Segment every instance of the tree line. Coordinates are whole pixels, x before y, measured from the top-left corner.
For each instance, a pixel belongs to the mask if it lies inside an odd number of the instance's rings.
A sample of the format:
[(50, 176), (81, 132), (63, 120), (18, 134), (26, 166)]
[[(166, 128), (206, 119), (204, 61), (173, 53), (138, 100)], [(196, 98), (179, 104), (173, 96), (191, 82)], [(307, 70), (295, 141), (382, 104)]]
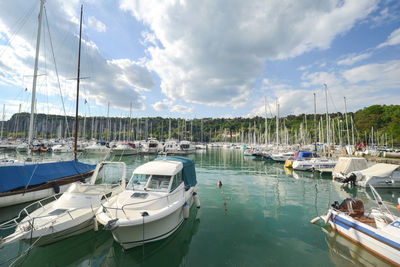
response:
[[(78, 131), (79, 137), (87, 139), (94, 138), (108, 141), (115, 140), (141, 140), (153, 137), (162, 140), (172, 139), (183, 140), (189, 140), (199, 142), (214, 142), (219, 141), (230, 142), (263, 143), (267, 141), (272, 143), (277, 141), (292, 143), (309, 143), (326, 141), (326, 126), (327, 122), (325, 114), (316, 114), (314, 122), (314, 114), (299, 114), (279, 118), (278, 136), (276, 133), (276, 117), (267, 117), (267, 132), (265, 126), (265, 118), (258, 116), (250, 118), (241, 117), (231, 118), (212, 118), (192, 119), (155, 117), (139, 118), (115, 117), (79, 117)], [(373, 105), (352, 113), (347, 114), (347, 125), (344, 113), (330, 113), (328, 121), (330, 140), (336, 143), (346, 143), (347, 129), (354, 143), (363, 142), (390, 146), (400, 144), (400, 105)], [(63, 138), (74, 137), (75, 117), (43, 114), (35, 114), (35, 124), (34, 135), (39, 138)], [(16, 113), (8, 121), (2, 122), (2, 137), (16, 137), (23, 138), (27, 136), (29, 125), (29, 113)]]

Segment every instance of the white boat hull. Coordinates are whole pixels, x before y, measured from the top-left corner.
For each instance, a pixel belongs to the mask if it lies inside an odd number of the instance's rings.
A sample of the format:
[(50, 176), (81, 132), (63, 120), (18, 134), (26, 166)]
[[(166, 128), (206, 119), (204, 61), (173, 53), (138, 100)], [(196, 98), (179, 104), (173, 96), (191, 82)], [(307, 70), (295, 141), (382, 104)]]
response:
[(177, 230), (184, 220), (183, 215), (183, 207), (179, 208), (169, 215), (152, 222), (146, 222), (146, 217), (144, 217), (144, 223), (130, 226), (120, 226), (112, 230), (113, 238), (125, 249), (130, 249), (135, 247), (140, 246), (146, 243), (152, 242), (166, 238), (172, 234)]
[(314, 170), (323, 169), (330, 169), (335, 167), (336, 163), (337, 162), (317, 162), (309, 161), (305, 160), (307, 161), (294, 161), (292, 166), (294, 170), (310, 171)]
[(87, 149), (84, 151), (88, 154), (106, 154), (110, 152), (110, 149)]
[(26, 235), (28, 236), (22, 240), (30, 243), (36, 242), (35, 245), (39, 246), (43, 246), (48, 245), (67, 238), (76, 235), (92, 230), (94, 227), (94, 223), (93, 219), (94, 217), (94, 213), (89, 213), (91, 214), (87, 214), (81, 218), (79, 218), (79, 223), (75, 220), (73, 223), (78, 225), (70, 226), (72, 225), (61, 225), (57, 227), (52, 228), (52, 231), (42, 231), (44, 232), (43, 236), (38, 233), (38, 236), (30, 238), (29, 234)]
[(134, 155), (138, 154), (137, 150), (112, 150), (112, 153), (116, 156), (123, 156)]
[[(55, 194), (55, 192), (53, 188), (48, 188), (44, 189), (35, 191), (12, 195), (0, 197), (0, 208), (19, 204), (27, 202), (35, 201), (41, 199), (48, 197)], [(70, 184), (61, 185), (59, 186), (60, 190), (60, 194), (66, 191), (71, 184), (69, 183)]]
[(367, 181), (363, 180), (364, 181), (357, 181), (357, 185), (364, 187), (369, 187), (367, 186), (371, 185), (375, 188), (392, 188), (399, 189), (400, 187), (400, 177), (393, 178), (391, 177), (373, 177)]
[[(359, 244), (369, 250), (388, 261), (397, 265), (400, 264), (400, 245), (397, 240), (391, 239), (391, 235), (360, 222), (354, 219), (349, 216), (344, 216), (334, 211), (333, 211), (329, 221), (330, 226), (335, 229), (341, 234), (345, 236), (354, 242)], [(396, 223), (400, 225), (400, 221)], [(400, 226), (392, 226), (395, 227), (400, 227)], [(393, 224), (397, 222), (391, 223)]]
[[(144, 224), (143, 222), (132, 225), (120, 225), (113, 229), (112, 232), (114, 239), (125, 249), (130, 249), (135, 247), (140, 246), (146, 243), (152, 242), (166, 238), (175, 232), (180, 226), (184, 220), (184, 215), (183, 206), (181, 206), (168, 215), (160, 218), (160, 219), (148, 222), (146, 222), (146, 215), (144, 218)], [(190, 196), (187, 202), (191, 208), (193, 202), (193, 196), (192, 198), (193, 190), (188, 190), (191, 192), (187, 192)]]

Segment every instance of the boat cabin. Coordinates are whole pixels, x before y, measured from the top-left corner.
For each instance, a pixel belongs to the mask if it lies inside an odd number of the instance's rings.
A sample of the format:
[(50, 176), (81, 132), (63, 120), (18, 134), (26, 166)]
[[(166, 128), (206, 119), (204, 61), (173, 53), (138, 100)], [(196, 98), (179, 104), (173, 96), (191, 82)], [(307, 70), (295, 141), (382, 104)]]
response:
[(135, 169), (129, 182), (126, 189), (130, 190), (168, 192), (172, 192), (183, 183), (187, 189), (192, 186), (196, 186), (196, 177), (193, 160), (181, 157), (163, 157), (165, 158), (160, 158), (142, 165)]

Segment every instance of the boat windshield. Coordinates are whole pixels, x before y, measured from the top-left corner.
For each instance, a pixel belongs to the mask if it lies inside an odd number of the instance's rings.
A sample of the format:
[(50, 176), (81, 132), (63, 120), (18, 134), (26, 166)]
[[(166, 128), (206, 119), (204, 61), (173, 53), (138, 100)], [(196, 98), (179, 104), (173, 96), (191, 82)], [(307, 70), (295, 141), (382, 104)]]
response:
[(134, 174), (133, 178), (132, 178), (127, 187), (127, 189), (144, 190), (151, 190), (167, 192), (168, 190), (171, 179), (171, 176), (161, 175), (138, 174), (137, 174)]
[(126, 188), (131, 190), (134, 189), (140, 190), (144, 190), (145, 187), (150, 176), (149, 174), (134, 174), (134, 176), (130, 181)]
[(147, 187), (147, 189), (151, 189), (153, 190), (167, 192), (168, 190), (171, 178), (171, 176), (159, 175), (152, 175)]

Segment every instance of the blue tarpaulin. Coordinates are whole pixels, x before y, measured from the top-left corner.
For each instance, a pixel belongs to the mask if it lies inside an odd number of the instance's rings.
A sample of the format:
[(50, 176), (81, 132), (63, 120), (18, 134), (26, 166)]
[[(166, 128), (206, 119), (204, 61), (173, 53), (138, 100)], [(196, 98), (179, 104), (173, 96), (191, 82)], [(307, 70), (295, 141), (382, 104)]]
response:
[(318, 157), (317, 154), (311, 152), (305, 151), (299, 151), (298, 153), (297, 151), (294, 158), (297, 160), (302, 160), (314, 157)]
[(174, 161), (182, 162), (183, 166), (183, 170), (182, 173), (185, 186), (193, 187), (197, 184), (195, 167), (194, 162), (193, 160), (188, 158), (175, 156), (170, 156), (166, 157), (161, 157), (154, 160), (162, 160), (164, 159)]
[(0, 193), (21, 187), (35, 185), (43, 183), (61, 178), (85, 173), (93, 170), (97, 166), (88, 164), (73, 160), (71, 161), (52, 162), (42, 163), (26, 163), (22, 165), (0, 166)]

